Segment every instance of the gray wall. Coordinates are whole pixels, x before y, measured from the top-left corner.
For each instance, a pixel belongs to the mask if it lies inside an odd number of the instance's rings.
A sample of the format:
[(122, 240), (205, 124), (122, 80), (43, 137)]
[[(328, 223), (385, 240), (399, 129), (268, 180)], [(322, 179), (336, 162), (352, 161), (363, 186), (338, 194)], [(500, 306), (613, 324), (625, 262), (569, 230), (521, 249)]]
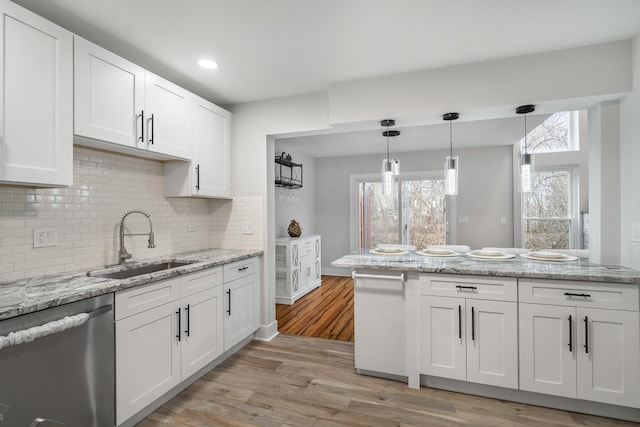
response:
[[(512, 146), (466, 149), (454, 150), (454, 154), (460, 155), (459, 192), (456, 202), (457, 206), (457, 217), (466, 216), (470, 221), (466, 224), (457, 224), (457, 243), (466, 244), (475, 249), (484, 246), (513, 247)], [(355, 174), (379, 173), (382, 156), (378, 155), (326, 158), (317, 158), (315, 162), (316, 184), (315, 193), (316, 233), (322, 235), (323, 274), (344, 273), (331, 267), (331, 262), (343, 256), (350, 251), (350, 175)], [(393, 154), (400, 160), (401, 172), (442, 171), (447, 151), (426, 151), (421, 152)], [(500, 217), (507, 217), (506, 225), (500, 225)]]

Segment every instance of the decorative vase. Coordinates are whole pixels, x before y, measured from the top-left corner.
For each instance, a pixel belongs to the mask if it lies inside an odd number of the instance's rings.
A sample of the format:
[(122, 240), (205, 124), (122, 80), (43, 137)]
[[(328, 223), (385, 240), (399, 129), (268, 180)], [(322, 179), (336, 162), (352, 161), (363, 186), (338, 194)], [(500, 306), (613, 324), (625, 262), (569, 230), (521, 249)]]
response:
[(294, 218), (289, 225), (288, 230), (288, 234), (292, 237), (300, 237), (301, 233), (301, 228), (297, 221)]

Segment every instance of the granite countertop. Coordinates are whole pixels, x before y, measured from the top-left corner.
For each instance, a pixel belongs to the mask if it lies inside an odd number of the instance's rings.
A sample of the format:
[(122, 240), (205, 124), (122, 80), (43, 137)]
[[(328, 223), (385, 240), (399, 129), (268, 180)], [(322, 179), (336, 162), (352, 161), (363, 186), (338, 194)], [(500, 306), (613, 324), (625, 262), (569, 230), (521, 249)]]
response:
[(356, 269), (371, 269), (405, 271), (413, 271), (431, 273), (456, 274), (526, 278), (572, 280), (631, 284), (640, 285), (640, 271), (621, 266), (603, 265), (591, 263), (585, 259), (578, 259), (574, 261), (541, 261), (525, 259), (519, 256), (508, 259), (495, 260), (478, 259), (463, 255), (451, 257), (436, 257), (422, 256), (412, 252), (402, 255), (383, 255), (373, 254), (365, 250), (359, 250), (332, 262), (333, 267)]
[[(124, 267), (120, 265), (110, 266), (55, 275), (42, 276), (10, 282), (0, 283), (0, 320), (6, 319), (84, 299), (130, 288), (177, 276), (195, 272), (205, 269), (261, 255), (264, 251), (250, 250), (209, 249), (144, 260), (139, 262), (127, 262)], [(113, 279), (87, 276), (88, 270), (93, 275), (125, 268), (132, 268), (165, 261), (175, 261), (190, 262), (185, 266), (136, 276), (124, 279)]]

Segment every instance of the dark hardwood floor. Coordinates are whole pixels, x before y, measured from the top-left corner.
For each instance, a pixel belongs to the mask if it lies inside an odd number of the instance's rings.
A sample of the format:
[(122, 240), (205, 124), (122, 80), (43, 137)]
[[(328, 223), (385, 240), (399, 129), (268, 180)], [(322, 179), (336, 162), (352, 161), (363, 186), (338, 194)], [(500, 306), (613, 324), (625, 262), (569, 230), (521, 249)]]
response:
[(445, 391), (424, 387), (418, 390), (409, 388), (404, 383), (355, 374), (353, 358), (353, 343), (281, 334), (270, 342), (253, 341), (141, 422), (137, 427), (276, 426), (426, 426), (443, 427), (447, 426), (562, 427), (589, 426), (637, 426), (638, 424)]
[(353, 280), (351, 277), (331, 276), (324, 275), (322, 279), (322, 285), (299, 299), (292, 305), (276, 304), (276, 317), (280, 333), (294, 335), (323, 338), (341, 341), (354, 342)]

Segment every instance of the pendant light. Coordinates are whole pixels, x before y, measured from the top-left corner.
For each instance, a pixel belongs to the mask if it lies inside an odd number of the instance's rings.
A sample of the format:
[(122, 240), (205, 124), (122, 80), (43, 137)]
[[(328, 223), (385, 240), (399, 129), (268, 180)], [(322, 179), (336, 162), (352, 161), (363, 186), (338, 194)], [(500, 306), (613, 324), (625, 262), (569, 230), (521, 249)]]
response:
[(381, 125), (386, 127), (388, 129), (382, 133), (385, 138), (386, 136), (387, 156), (382, 162), (381, 175), (383, 187), (383, 194), (388, 195), (393, 194), (394, 183), (396, 178), (399, 174), (399, 162), (397, 158), (390, 159), (389, 146), (389, 138), (400, 135), (400, 131), (396, 130), (389, 130), (389, 127), (395, 125), (395, 120), (388, 119), (381, 121)]
[(519, 192), (529, 192), (533, 191), (533, 181), (534, 169), (533, 154), (528, 152), (527, 139), (527, 114), (535, 111), (535, 105), (523, 105), (516, 108), (516, 114), (524, 114), (524, 150), (519, 157)]
[(459, 156), (453, 156), (452, 147), (452, 121), (459, 119), (459, 114), (454, 112), (451, 113), (447, 113), (443, 115), (443, 120), (449, 121), (450, 127), (450, 155), (446, 157), (444, 169), (445, 179), (445, 194), (450, 195), (458, 195), (458, 176)]

